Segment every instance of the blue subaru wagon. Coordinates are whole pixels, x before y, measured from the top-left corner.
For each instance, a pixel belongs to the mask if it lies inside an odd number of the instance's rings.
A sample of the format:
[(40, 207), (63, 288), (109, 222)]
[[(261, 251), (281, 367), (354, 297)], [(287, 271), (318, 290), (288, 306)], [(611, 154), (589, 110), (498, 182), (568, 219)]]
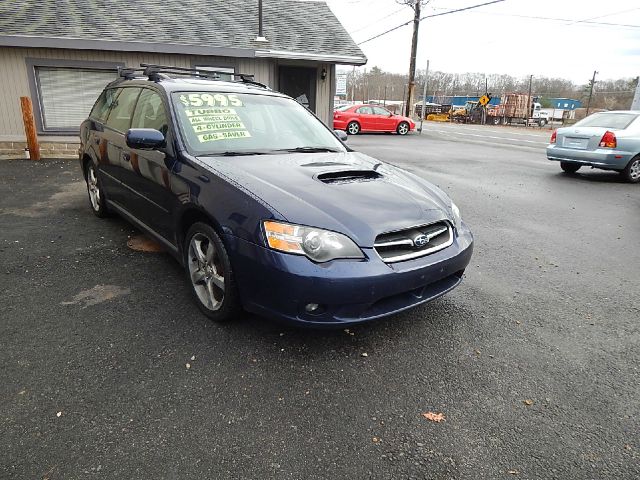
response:
[(473, 238), (454, 203), (437, 187), (410, 173), (347, 148), (345, 132), (331, 131), (308, 110), (289, 97), (272, 91), (246, 75), (236, 75), (232, 81), (220, 81), (214, 71), (204, 74), (180, 68), (143, 65), (141, 69), (121, 69), (120, 78), (105, 88), (82, 127), (80, 158), (92, 210), (99, 218), (115, 212), (156, 239), (184, 266), (197, 305), (206, 316), (219, 321), (234, 320), (243, 309), (266, 317), (315, 326), (342, 326), (380, 318), (432, 300), (457, 287), (472, 256)]

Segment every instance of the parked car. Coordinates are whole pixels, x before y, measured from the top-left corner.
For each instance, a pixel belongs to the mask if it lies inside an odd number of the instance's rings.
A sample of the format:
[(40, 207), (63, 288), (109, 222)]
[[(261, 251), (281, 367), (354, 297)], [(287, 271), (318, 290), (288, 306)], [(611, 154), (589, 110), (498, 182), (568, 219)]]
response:
[(334, 111), (334, 128), (345, 131), (349, 134), (355, 135), (361, 132), (395, 132), (401, 135), (405, 135), (415, 129), (415, 124), (410, 118), (394, 114), (380, 105), (353, 105), (348, 108), (344, 108)]
[(547, 148), (547, 159), (560, 162), (561, 169), (568, 173), (576, 173), (583, 165), (606, 170), (614, 170), (620, 172), (627, 181), (634, 183), (640, 182), (640, 111), (610, 111), (592, 114), (570, 127), (559, 128), (552, 133), (550, 144)]
[(242, 308), (260, 315), (314, 326), (338, 326), (377, 319), (432, 300), (458, 286), (472, 254), (474, 238), (447, 194), (421, 178), (348, 148), (338, 137), (348, 138), (343, 131), (334, 132), (291, 98), (272, 91), (242, 75), (240, 82), (189, 78), (170, 78), (166, 73), (176, 69), (146, 67), (142, 79), (137, 71), (123, 71), (122, 78), (106, 86), (81, 129), (81, 167), (86, 179), (91, 209), (99, 218), (111, 213), (119, 214), (160, 242), (184, 267), (197, 305), (210, 318), (221, 321), (234, 319)]

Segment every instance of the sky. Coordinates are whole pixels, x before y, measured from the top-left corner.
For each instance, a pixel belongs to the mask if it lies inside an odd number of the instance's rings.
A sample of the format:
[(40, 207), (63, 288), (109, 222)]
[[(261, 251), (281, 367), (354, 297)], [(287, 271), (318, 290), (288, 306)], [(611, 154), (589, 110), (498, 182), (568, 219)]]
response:
[[(507, 74), (519, 77), (531, 75), (566, 78), (578, 84), (586, 84), (596, 69), (601, 80), (640, 76), (640, 0), (506, 0), (471, 10), (423, 20), (420, 26), (417, 67), (424, 70), (428, 58), (430, 69), (454, 73), (473, 72)], [(328, 5), (357, 43), (412, 19), (414, 13), (410, 7), (400, 5), (394, 0), (327, 0)], [(359, 46), (368, 58), (367, 70), (376, 65), (385, 71), (396, 73), (408, 73), (412, 28), (412, 24)], [(422, 16), (434, 14), (483, 3), (490, 0), (431, 0), (423, 9)]]

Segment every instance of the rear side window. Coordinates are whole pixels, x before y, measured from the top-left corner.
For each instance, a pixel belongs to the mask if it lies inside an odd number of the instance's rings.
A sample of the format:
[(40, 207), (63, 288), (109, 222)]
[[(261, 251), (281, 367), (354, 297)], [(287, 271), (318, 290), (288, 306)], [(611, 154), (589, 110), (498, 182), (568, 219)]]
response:
[(155, 91), (148, 89), (143, 89), (139, 97), (131, 125), (131, 128), (152, 128), (160, 131), (166, 136), (168, 128), (168, 122), (166, 113), (161, 96)]
[(358, 114), (373, 114), (373, 109), (370, 107), (360, 107), (357, 111)]
[(109, 111), (115, 100), (117, 96), (117, 89), (108, 89), (103, 91), (99, 97), (90, 113), (90, 117), (104, 122), (108, 115)]
[(597, 113), (590, 116), (575, 124), (576, 127), (598, 127), (614, 129), (626, 129), (638, 116), (637, 114), (629, 113), (604, 113)]
[(126, 132), (130, 127), (131, 119), (138, 95), (140, 94), (141, 88), (123, 88), (118, 95), (110, 111), (106, 125), (120, 132)]

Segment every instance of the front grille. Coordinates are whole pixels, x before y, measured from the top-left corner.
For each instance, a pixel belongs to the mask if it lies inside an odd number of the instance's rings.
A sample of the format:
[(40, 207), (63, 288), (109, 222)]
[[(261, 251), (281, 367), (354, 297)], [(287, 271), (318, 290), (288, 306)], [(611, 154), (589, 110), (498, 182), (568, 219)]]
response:
[(438, 251), (450, 246), (453, 242), (453, 231), (451, 225), (445, 221), (442, 221), (419, 227), (414, 227), (404, 230), (381, 234), (375, 239), (374, 248), (384, 262), (391, 263), (421, 257)]

